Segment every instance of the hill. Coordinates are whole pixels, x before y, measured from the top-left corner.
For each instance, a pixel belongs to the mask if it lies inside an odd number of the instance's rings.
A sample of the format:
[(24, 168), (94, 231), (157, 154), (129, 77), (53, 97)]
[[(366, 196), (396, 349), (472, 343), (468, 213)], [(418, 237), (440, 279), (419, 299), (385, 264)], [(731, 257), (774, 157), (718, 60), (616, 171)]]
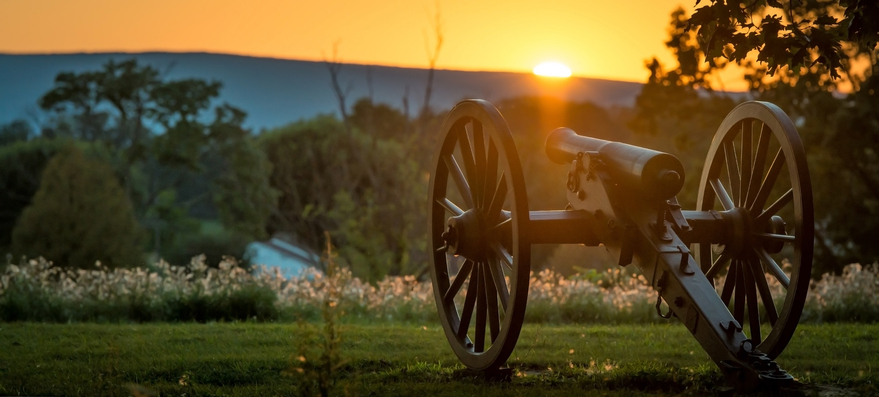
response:
[[(203, 53), (122, 53), (27, 55), (0, 54), (0, 125), (22, 118), (32, 121), (45, 117), (36, 104), (38, 98), (52, 87), (54, 78), (59, 72), (96, 70), (109, 59), (123, 60), (135, 57), (141, 63), (153, 65), (169, 79), (186, 78), (214, 79), (225, 83), (219, 99), (244, 109), (249, 115), (246, 125), (256, 130), (274, 127), (321, 113), (337, 112), (337, 104), (330, 85), (330, 77), (324, 62), (317, 62)], [(552, 80), (524, 73), (436, 70), (431, 106), (436, 110), (448, 109), (461, 99), (477, 97), (493, 101), (511, 97), (546, 95), (579, 102), (588, 101), (607, 107), (632, 105), (641, 87), (640, 83), (587, 78), (571, 78), (564, 80)], [(403, 99), (408, 95), (410, 113), (415, 114), (422, 105), (428, 70), (421, 69), (349, 64), (344, 64), (340, 74), (340, 83), (351, 91), (347, 95), (349, 106), (358, 98), (370, 96), (375, 100), (403, 110)]]

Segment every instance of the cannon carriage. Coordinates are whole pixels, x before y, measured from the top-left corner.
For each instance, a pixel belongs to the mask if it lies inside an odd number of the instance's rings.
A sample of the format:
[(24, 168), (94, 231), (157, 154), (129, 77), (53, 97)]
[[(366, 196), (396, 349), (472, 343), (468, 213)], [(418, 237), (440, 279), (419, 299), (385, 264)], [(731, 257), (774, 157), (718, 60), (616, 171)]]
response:
[[(508, 127), (501, 114), (486, 100), (465, 100), (456, 105), (445, 119), (435, 155), (429, 189), (430, 270), (439, 316), (452, 349), (463, 364), (474, 370), (491, 371), (503, 366), (513, 350), (523, 324), (531, 270), (531, 245), (548, 243), (604, 246), (621, 266), (636, 264), (657, 293), (656, 311), (663, 317), (677, 317), (699, 342), (734, 387), (743, 390), (789, 382), (792, 378), (773, 361), (784, 350), (796, 329), (808, 289), (812, 261), (813, 215), (810, 180), (802, 143), (791, 120), (777, 106), (759, 101), (740, 104), (724, 119), (711, 144), (701, 176), (696, 210), (683, 210), (676, 199), (685, 179), (682, 163), (673, 155), (635, 146), (581, 136), (563, 127), (551, 132), (546, 141), (546, 155), (560, 165), (557, 179), (570, 204), (559, 211), (530, 211), (520, 161)], [(667, 301), (669, 312), (661, 313), (661, 301)]]

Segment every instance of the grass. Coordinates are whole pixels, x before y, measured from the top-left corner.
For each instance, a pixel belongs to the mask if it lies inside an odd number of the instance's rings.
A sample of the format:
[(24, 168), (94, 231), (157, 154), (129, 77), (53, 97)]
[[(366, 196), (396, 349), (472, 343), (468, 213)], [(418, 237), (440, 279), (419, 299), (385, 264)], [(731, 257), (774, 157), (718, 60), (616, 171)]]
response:
[[(492, 381), (464, 369), (450, 351), (440, 325), (350, 324), (342, 326), (342, 365), (335, 374), (338, 380), (334, 395), (354, 394), (367, 395), (586, 395), (679, 394), (683, 393), (710, 394), (725, 391), (720, 373), (684, 327), (676, 323), (655, 325), (527, 325), (509, 362), (514, 374), (509, 381)], [(0, 395), (128, 395), (299, 395), (304, 377), (290, 368), (302, 368), (305, 372), (319, 370), (298, 358), (311, 330), (298, 324), (215, 323), (200, 324), (70, 324), (0, 323)], [(879, 325), (829, 324), (800, 326), (787, 351), (776, 361), (802, 383), (794, 392), (810, 394), (828, 390), (861, 394), (879, 394)]]

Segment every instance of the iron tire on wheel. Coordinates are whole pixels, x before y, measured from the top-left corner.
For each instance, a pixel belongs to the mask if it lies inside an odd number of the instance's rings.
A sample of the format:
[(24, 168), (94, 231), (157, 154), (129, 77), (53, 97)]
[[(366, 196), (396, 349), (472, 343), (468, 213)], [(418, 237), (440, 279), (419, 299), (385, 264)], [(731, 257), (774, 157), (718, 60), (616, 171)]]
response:
[[(773, 359), (781, 354), (793, 335), (801, 315), (808, 290), (812, 265), (814, 220), (811, 183), (804, 149), (795, 127), (788, 116), (774, 104), (763, 102), (746, 102), (738, 106), (724, 119), (711, 144), (701, 178), (697, 206), (699, 211), (722, 210), (736, 226), (730, 233), (730, 241), (723, 245), (699, 244), (696, 250), (702, 270), (713, 284), (724, 278), (718, 292), (746, 333), (759, 349)], [(771, 291), (773, 287), (784, 292), (783, 300)], [(761, 323), (771, 327), (768, 333), (761, 329)]]
[(445, 120), (441, 130), (429, 185), (430, 272), (440, 320), (452, 349), (463, 364), (474, 370), (489, 370), (498, 368), (504, 364), (514, 348), (523, 324), (530, 276), (530, 244), (526, 236), (529, 216), (524, 180), (518, 155), (509, 128), (499, 112), (490, 103), (480, 100), (465, 100), (455, 106)]

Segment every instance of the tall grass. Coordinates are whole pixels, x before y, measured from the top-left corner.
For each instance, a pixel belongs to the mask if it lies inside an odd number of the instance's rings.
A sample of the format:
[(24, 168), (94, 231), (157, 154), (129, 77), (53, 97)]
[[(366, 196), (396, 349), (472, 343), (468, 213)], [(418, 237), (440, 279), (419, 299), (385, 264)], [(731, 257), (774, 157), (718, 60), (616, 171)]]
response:
[[(321, 311), (322, 329), (318, 336), (313, 327), (301, 318), (298, 321), (299, 328), (306, 337), (300, 339), (297, 353), (290, 358), (290, 366), (283, 374), (300, 378), (299, 395), (306, 396), (320, 395), (324, 397), (332, 395), (340, 395), (337, 382), (341, 367), (347, 363), (342, 357), (341, 344), (342, 340), (339, 320), (342, 313), (340, 305), (342, 287), (341, 283), (346, 281), (336, 276), (340, 268), (336, 262), (329, 233), (325, 233), (327, 244), (324, 259), (327, 271), (327, 277), (323, 279), (323, 296), (321, 302)], [(346, 396), (351, 394), (346, 384), (343, 389)]]
[[(413, 276), (387, 277), (373, 285), (353, 277), (349, 270), (340, 267), (332, 277), (310, 270), (300, 277), (286, 280), (276, 268), (261, 268), (251, 271), (241, 268), (234, 258), (225, 258), (218, 268), (207, 267), (204, 256), (198, 256), (185, 266), (172, 266), (165, 262), (159, 262), (148, 268), (110, 270), (99, 266), (94, 270), (62, 269), (41, 258), (6, 265), (0, 276), (0, 319), (7, 321), (79, 322), (83, 321), (136, 322), (161, 321), (316, 321), (321, 319), (323, 306), (329, 301), (337, 302), (344, 322), (432, 322), (437, 320), (431, 282), (418, 282)], [(566, 278), (547, 270), (532, 275), (526, 318), (528, 323), (641, 323), (658, 321), (654, 307), (656, 295), (643, 276), (628, 273), (627, 269), (613, 269), (606, 272), (594, 272)], [(813, 283), (804, 309), (802, 322), (879, 322), (879, 265), (850, 264), (840, 275), (827, 274)]]

